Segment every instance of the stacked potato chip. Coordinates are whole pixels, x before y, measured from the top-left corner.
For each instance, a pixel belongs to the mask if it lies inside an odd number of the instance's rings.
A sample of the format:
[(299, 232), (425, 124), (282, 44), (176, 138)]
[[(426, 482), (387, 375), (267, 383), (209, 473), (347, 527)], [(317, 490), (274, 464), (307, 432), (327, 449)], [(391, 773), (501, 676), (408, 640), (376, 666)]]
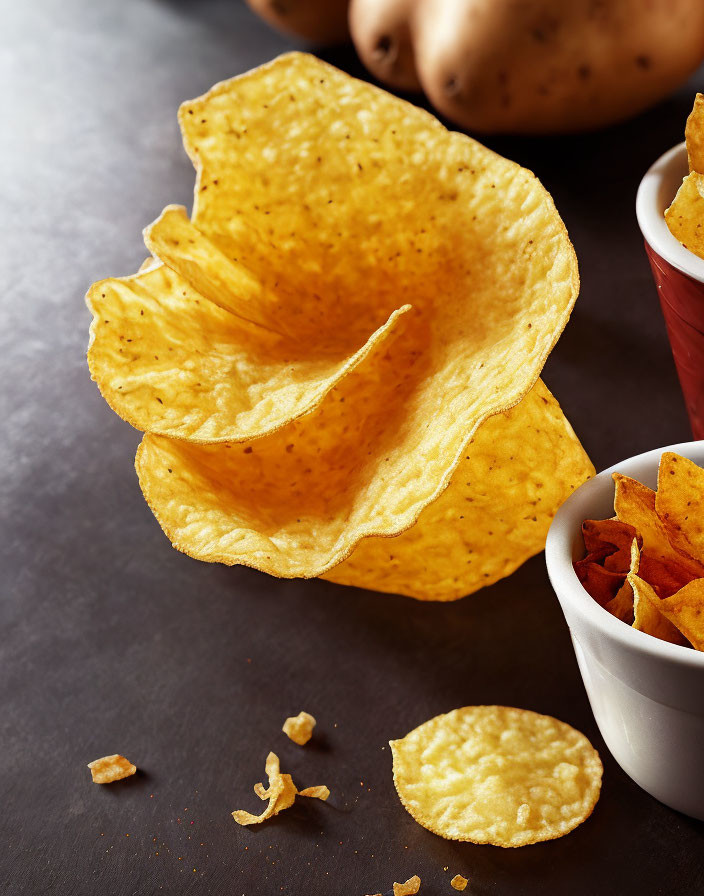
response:
[(594, 470), (552, 395), (537, 377), (570, 314), (579, 287), (575, 254), (551, 198), (533, 175), (461, 134), (448, 132), (432, 115), (298, 52), (222, 84), (179, 110), (185, 146), (198, 171), (192, 219), (180, 208), (169, 206), (144, 235), (154, 259), (133, 276), (96, 283), (87, 296), (94, 315), (89, 352), (90, 369), (110, 407), (144, 433), (135, 464), (145, 498), (175, 547), (201, 560), (247, 565), (281, 577), (323, 576), (334, 581), (439, 600), (453, 599), (499, 579), (541, 548), (556, 507)]

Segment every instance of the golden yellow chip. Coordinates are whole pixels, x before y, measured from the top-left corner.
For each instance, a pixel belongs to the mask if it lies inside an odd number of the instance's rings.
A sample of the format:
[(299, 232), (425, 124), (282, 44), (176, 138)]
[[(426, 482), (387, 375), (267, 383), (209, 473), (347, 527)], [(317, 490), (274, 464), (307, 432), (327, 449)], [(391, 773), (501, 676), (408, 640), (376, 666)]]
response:
[(243, 810), (236, 810), (231, 813), (237, 823), (244, 826), (260, 823), (288, 808), (294, 803), (297, 795), (317, 798), (326, 801), (330, 792), (326, 786), (322, 785), (307, 788), (302, 791), (298, 791), (290, 774), (281, 773), (279, 757), (271, 751), (267, 757), (265, 768), (268, 779), (267, 789), (261, 782), (254, 785), (254, 792), (262, 800), (268, 800), (268, 805), (260, 815), (255, 815)]
[(329, 798), (330, 792), (329, 788), (324, 785), (319, 785), (317, 786), (312, 786), (299, 791), (299, 795), (306, 797), (319, 799), (325, 801)]
[(598, 755), (585, 736), (568, 725), (553, 718), (525, 710), (498, 706), (469, 706), (433, 718), (391, 744), (395, 785), (403, 805), (420, 824), (444, 838), (515, 847), (563, 836), (589, 817), (598, 799), (601, 785), (602, 765)]
[(316, 722), (315, 718), (310, 714), (302, 710), (297, 716), (287, 718), (282, 728), (283, 731), (291, 740), (300, 745), (304, 745), (311, 739)]
[[(91, 370), (108, 402), (146, 434), (135, 460), (144, 496), (175, 547), (201, 560), (248, 565), (279, 576), (319, 576), (347, 558), (362, 538), (402, 534), (454, 479), (459, 488), (419, 530), (427, 562), (422, 575), (394, 572), (384, 581), (388, 560), (373, 547), (336, 580), (439, 599), (455, 597), (506, 574), (543, 546), (548, 515), (593, 470), (549, 393), (544, 394), (547, 436), (532, 409), (523, 408), (526, 443), (540, 442), (540, 467), (517, 466), (515, 479), (492, 476), (496, 489), (511, 488), (511, 497), (493, 496), (508, 514), (496, 530), (516, 535), (499, 548), (484, 511), (478, 520), (485, 529), (472, 556), (434, 530), (463, 516), (459, 507), (489, 495), (480, 482), (467, 491), (464, 465), (471, 439), (484, 422), (526, 399), (569, 316), (579, 286), (575, 254), (550, 196), (532, 174), (461, 134), (449, 132), (428, 113), (305, 54), (293, 53), (220, 85), (179, 110), (184, 142), (198, 172), (192, 218), (171, 205), (145, 233), (146, 246), (161, 262), (131, 277), (98, 283), (88, 293), (94, 316), (89, 354)], [(510, 467), (521, 455), (498, 449), (489, 468)], [(553, 464), (561, 470), (548, 498), (536, 495)]]
[(394, 896), (413, 896), (419, 892), (421, 881), (418, 875), (415, 875), (403, 883), (393, 883), (393, 892)]
[(703, 93), (697, 93), (692, 111), (687, 120), (685, 128), (685, 136), (688, 158), (689, 171), (704, 174), (704, 97)]
[(469, 594), (511, 573), (527, 559), (543, 549), (548, 528), (557, 509), (580, 483), (593, 475), (594, 470), (554, 397), (540, 379), (521, 404), (490, 419), (476, 431), (446, 490), (422, 512), (416, 524), (395, 538), (369, 538), (361, 541), (348, 559), (325, 574), (324, 578), (339, 583), (404, 594), (427, 600), (450, 600)]
[(684, 179), (671, 205), (665, 212), (665, 219), (670, 232), (689, 250), (700, 257), (704, 258), (704, 95), (697, 93), (692, 111), (688, 117), (685, 129), (685, 136), (690, 174)]
[(695, 171), (685, 177), (672, 203), (665, 212), (665, 219), (669, 230), (687, 249), (699, 257), (704, 259), (704, 176)]
[(468, 879), (457, 873), (452, 879), (450, 883), (453, 888), (458, 891), (464, 891), (466, 888), (468, 883)]
[(137, 769), (135, 765), (119, 754), (114, 754), (100, 758), (89, 763), (87, 767), (91, 770), (92, 780), (95, 783), (104, 784), (113, 782), (135, 774)]

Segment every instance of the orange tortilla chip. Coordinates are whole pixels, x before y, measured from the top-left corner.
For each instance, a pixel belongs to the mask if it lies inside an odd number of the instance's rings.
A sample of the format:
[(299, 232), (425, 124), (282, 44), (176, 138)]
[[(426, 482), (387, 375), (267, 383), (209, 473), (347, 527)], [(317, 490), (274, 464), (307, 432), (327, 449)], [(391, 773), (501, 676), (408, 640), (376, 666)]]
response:
[(697, 650), (704, 651), (704, 579), (698, 579), (690, 582), (675, 594), (660, 601), (658, 609)]
[(689, 168), (690, 172), (697, 172), (704, 175), (704, 97), (703, 93), (697, 93), (692, 111), (688, 117), (685, 128), (685, 136)]
[(680, 554), (690, 557), (704, 558), (704, 522), (701, 511), (704, 501), (704, 470), (692, 461), (672, 452), (664, 452), (661, 458), (658, 475), (658, 488), (656, 496), (656, 510), (671, 542)]
[(632, 478), (616, 473), (612, 475), (616, 485), (614, 505), (618, 519), (632, 526), (642, 538), (642, 546), (643, 556), (662, 563), (671, 570), (677, 568), (692, 578), (704, 577), (704, 564), (697, 560), (677, 550), (671, 543), (668, 537), (668, 533), (656, 511), (656, 493)]
[(663, 601), (659, 598), (651, 585), (635, 574), (629, 574), (628, 579), (633, 589), (634, 599), (634, 617), (633, 628), (658, 638), (669, 642), (686, 646), (687, 641), (676, 627), (664, 614)]
[(270, 785), (265, 789), (261, 783), (255, 785), (254, 789), (257, 796), (263, 800), (268, 800), (268, 805), (260, 815), (255, 815), (243, 810), (236, 810), (231, 813), (237, 823), (243, 826), (260, 823), (288, 808), (294, 803), (297, 790), (290, 775), (281, 773), (279, 760), (276, 754), (269, 752), (266, 762), (265, 769)]

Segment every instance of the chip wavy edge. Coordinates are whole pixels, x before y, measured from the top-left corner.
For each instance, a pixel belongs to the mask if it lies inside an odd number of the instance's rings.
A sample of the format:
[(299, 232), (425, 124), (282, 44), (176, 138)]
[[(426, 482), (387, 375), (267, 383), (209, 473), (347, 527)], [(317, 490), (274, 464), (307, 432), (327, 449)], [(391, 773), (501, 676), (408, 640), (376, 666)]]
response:
[[(490, 840), (478, 840), (467, 837), (453, 836), (428, 825), (425, 820), (420, 819), (405, 799), (399, 787), (395, 761), (398, 744), (411, 734), (433, 720), (447, 716), (456, 710), (440, 714), (427, 720), (409, 731), (404, 737), (389, 741), (392, 757), (393, 781), (398, 798), (404, 808), (417, 824), (434, 834), (447, 840), (472, 843), (479, 845), (489, 845), (509, 849), (532, 845), (562, 838), (573, 831), (587, 820), (592, 814), (600, 798), (603, 776), (603, 763), (598, 752), (589, 739), (580, 730), (553, 716), (531, 710), (520, 709), (521, 713), (528, 713), (535, 716), (543, 716), (568, 727), (572, 728), (584, 737), (592, 748), (594, 755), (599, 767), (598, 786), (596, 790), (596, 797), (586, 814), (565, 831), (537, 839), (527, 837), (524, 842), (506, 843), (495, 843)], [(500, 704), (478, 704), (471, 708), (510, 709), (519, 709)], [(463, 709), (468, 707), (459, 707)]]
[[(392, 311), (388, 318), (369, 334), (365, 342), (343, 362), (336, 373), (311, 392), (307, 402), (301, 402), (294, 414), (266, 428), (260, 428), (255, 431), (212, 438), (206, 438), (180, 435), (170, 431), (152, 427), (145, 430), (132, 414), (124, 410), (116, 399), (116, 390), (104, 385), (105, 377), (97, 375), (94, 346), (97, 339), (97, 331), (101, 327), (100, 300), (100, 291), (105, 283), (115, 282), (128, 283), (159, 267), (172, 268), (160, 259), (154, 259), (155, 263), (127, 276), (104, 278), (92, 284), (85, 296), (85, 303), (93, 316), (89, 329), (89, 340), (86, 354), (91, 380), (95, 382), (102, 397), (114, 413), (139, 432), (156, 435), (176, 441), (199, 445), (236, 444), (271, 435), (303, 416), (316, 410), (334, 388), (367, 358), (371, 352), (381, 347), (387, 340), (396, 337), (394, 331), (400, 317), (413, 310), (413, 306), (407, 303)], [(238, 318), (239, 324), (257, 329), (257, 324)]]
[[(562, 239), (569, 270), (569, 278), (565, 278), (565, 289), (569, 291), (569, 297), (552, 338), (535, 358), (535, 375), (528, 380), (523, 388), (507, 402), (494, 405), (485, 412), (467, 432), (441, 480), (422, 505), (402, 516), (392, 531), (375, 531), (373, 527), (362, 528), (353, 542), (333, 552), (326, 561), (303, 575), (276, 571), (272, 565), (229, 558), (216, 552), (200, 553), (179, 544), (173, 538), (169, 527), (165, 525), (145, 490), (140, 473), (143, 466), (144, 443), (150, 434), (146, 432), (136, 452), (135, 466), (144, 498), (162, 529), (175, 549), (201, 561), (245, 566), (282, 578), (317, 578), (347, 558), (362, 539), (368, 537), (395, 537), (413, 526), (424, 509), (436, 500), (446, 489), (470, 441), (479, 427), (488, 419), (519, 404), (537, 382), (547, 359), (554, 348), (569, 320), (579, 293), (580, 282), (577, 256), (565, 225), (551, 195), (534, 173), (517, 162), (507, 159), (465, 134), (448, 129), (431, 113), (394, 95), (394, 100), (417, 118), (423, 118), (430, 127), (449, 134), (451, 138), (478, 144), (487, 155), (515, 165), (517, 171), (523, 171), (536, 183), (541, 193), (542, 202), (546, 205), (555, 223), (556, 233)], [(218, 82), (203, 94), (180, 105), (178, 115), (184, 147), (196, 171), (193, 206), (191, 220), (197, 219), (201, 180), (203, 169), (198, 151), (188, 136), (184, 121), (189, 114), (187, 110), (227, 91), (233, 83), (251, 76), (252, 72), (269, 70), (300, 58), (312, 58), (320, 68), (362, 83), (365, 89), (384, 95), (389, 92), (353, 77), (311, 54), (294, 51), (279, 55), (270, 61), (231, 78)], [(324, 401), (325, 394), (313, 409)], [(223, 439), (220, 444), (233, 440)]]

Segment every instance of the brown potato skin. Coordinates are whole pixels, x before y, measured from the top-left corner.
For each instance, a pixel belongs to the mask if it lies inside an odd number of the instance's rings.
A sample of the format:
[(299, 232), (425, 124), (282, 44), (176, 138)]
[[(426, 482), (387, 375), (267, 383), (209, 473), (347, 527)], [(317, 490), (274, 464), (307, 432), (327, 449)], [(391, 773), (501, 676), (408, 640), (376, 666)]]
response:
[(481, 132), (543, 133), (587, 131), (629, 117), (658, 101), (684, 81), (704, 57), (704, 3), (699, 0), (479, 0), (416, 0), (412, 29), (417, 71), (426, 94), (439, 111), (465, 128)]
[(406, 90), (420, 90), (421, 86), (416, 70), (411, 31), (411, 20), (417, 0), (355, 0), (350, 4), (349, 15), (350, 32), (357, 51), (365, 66), (379, 79), (395, 87)]
[(349, 0), (245, 0), (252, 10), (276, 29), (286, 33), (301, 37), (320, 45), (332, 45), (345, 42), (349, 39), (348, 19), (348, 10)]

